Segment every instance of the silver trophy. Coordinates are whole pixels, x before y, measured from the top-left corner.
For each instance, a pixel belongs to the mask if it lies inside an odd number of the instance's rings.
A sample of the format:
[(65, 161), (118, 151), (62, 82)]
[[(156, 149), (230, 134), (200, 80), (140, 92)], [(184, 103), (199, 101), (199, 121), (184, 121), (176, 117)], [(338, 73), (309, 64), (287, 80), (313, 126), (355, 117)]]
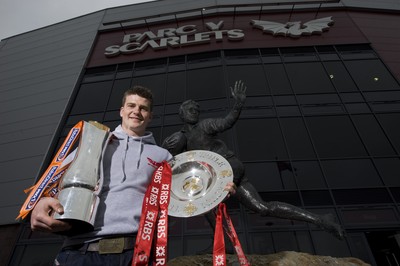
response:
[(202, 150), (193, 150), (176, 155), (169, 163), (172, 169), (171, 192), (168, 214), (177, 217), (190, 217), (199, 215), (208, 212), (214, 208), (225, 199), (229, 192), (224, 189), (227, 183), (233, 181), (233, 172), (229, 163), (225, 158), (218, 154), (210, 151)]
[(90, 121), (92, 122), (83, 122), (83, 128), (77, 152), (74, 159), (63, 176), (60, 182), (59, 187), (58, 199), (65, 209), (62, 215), (55, 213), (53, 217), (56, 219), (65, 220), (73, 224), (74, 231), (79, 232), (88, 231), (93, 229), (94, 220), (98, 202), (98, 197), (95, 192), (99, 179), (100, 162), (104, 143), (108, 136), (109, 128), (99, 123)]

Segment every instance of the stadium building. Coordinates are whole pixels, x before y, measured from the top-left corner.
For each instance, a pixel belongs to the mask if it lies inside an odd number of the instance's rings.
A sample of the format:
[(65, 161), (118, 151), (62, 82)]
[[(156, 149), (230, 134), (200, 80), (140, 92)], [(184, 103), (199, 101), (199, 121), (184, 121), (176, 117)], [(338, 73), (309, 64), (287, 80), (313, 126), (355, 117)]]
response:
[[(228, 208), (246, 254), (268, 254), (288, 250), (338, 257), (357, 257), (372, 265), (400, 265), (400, 62), (400, 1), (320, 0), (243, 1), (223, 0), (164, 0), (107, 9), (4, 39), (0, 44), (0, 258), (9, 265), (46, 265), (52, 261), (62, 242), (62, 236), (31, 232), (28, 221), (15, 221), (25, 197), (23, 190), (33, 185), (46, 168), (71, 127), (81, 120), (95, 120), (113, 128), (120, 122), (119, 111), (122, 91), (137, 84), (151, 88), (155, 94), (154, 117), (150, 128), (159, 144), (183, 125), (178, 114), (179, 104), (188, 99), (196, 100), (200, 105), (202, 117), (222, 117), (229, 111), (233, 102), (229, 90), (236, 80), (242, 80), (247, 85), (247, 98), (238, 123), (220, 136), (245, 164), (247, 176), (264, 200), (286, 202), (319, 214), (332, 214), (346, 231), (346, 238), (342, 241), (308, 223), (261, 216), (243, 207), (239, 202), (228, 199)], [(169, 233), (169, 258), (200, 253), (211, 246), (212, 230), (203, 216), (190, 218), (171, 218)]]

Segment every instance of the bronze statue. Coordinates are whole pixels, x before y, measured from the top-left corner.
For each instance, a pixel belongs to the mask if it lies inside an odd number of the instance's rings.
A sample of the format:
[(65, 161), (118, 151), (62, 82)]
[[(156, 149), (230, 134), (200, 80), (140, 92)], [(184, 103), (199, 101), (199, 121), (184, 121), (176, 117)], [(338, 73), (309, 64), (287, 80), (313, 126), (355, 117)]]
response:
[(229, 113), (223, 118), (210, 118), (199, 121), (199, 104), (191, 100), (184, 101), (180, 107), (179, 114), (184, 123), (182, 130), (174, 133), (165, 139), (162, 146), (167, 149), (174, 155), (191, 150), (207, 150), (215, 152), (223, 156), (231, 165), (234, 175), (234, 182), (237, 187), (236, 192), (233, 196), (237, 198), (239, 202), (249, 209), (262, 215), (294, 220), (305, 221), (316, 225), (331, 233), (341, 240), (344, 236), (344, 232), (340, 226), (334, 222), (330, 215), (321, 216), (289, 204), (276, 201), (264, 202), (254, 187), (249, 181), (245, 175), (244, 165), (226, 145), (222, 140), (218, 139), (218, 134), (231, 128), (235, 123), (239, 117), (241, 110), (246, 98), (246, 87), (242, 81), (236, 81), (234, 86), (231, 90), (232, 95), (235, 100), (235, 104)]

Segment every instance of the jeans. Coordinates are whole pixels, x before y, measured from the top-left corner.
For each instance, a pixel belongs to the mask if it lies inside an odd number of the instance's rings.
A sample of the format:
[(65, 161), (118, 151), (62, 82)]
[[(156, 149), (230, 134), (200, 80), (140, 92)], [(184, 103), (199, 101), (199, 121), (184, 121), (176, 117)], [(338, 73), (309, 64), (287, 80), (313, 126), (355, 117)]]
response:
[(89, 252), (83, 253), (78, 250), (62, 250), (57, 256), (54, 262), (53, 266), (128, 266), (132, 265), (133, 249), (131, 250), (127, 250), (119, 254), (98, 254), (98, 252)]

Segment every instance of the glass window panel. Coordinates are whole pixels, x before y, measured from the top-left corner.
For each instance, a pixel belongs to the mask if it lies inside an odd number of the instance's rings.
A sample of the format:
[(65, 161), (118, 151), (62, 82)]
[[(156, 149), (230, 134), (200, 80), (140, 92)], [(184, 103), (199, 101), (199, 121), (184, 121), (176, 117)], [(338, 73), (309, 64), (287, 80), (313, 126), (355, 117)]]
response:
[(302, 119), (300, 118), (280, 118), (283, 133), (287, 143), (289, 153), (292, 159), (298, 159), (315, 158), (316, 156), (314, 151), (306, 128)]
[(197, 216), (185, 218), (185, 223), (184, 221), (185, 227), (185, 232), (190, 233), (198, 232), (199, 233), (204, 233), (206, 232), (211, 233), (212, 231), (212, 229), (210, 225), (204, 215), (200, 215), (198, 216)]
[(369, 189), (351, 189), (333, 190), (332, 192), (335, 200), (338, 205), (344, 205), (365, 204), (382, 204), (393, 203), (393, 202), (388, 193), (386, 189), (382, 188), (373, 188)]
[(400, 102), (390, 102), (386, 103), (372, 103), (370, 104), (373, 111), (376, 112), (399, 112), (400, 110)]
[(285, 72), (285, 70), (282, 64), (265, 64), (264, 67), (265, 74), (267, 78), (270, 89), (272, 94), (274, 95), (293, 94), (290, 84), (289, 80)]
[(113, 82), (111, 81), (107, 81), (105, 82), (101, 82), (85, 84), (82, 84), (79, 90), (71, 111), (71, 115), (87, 113), (96, 112), (102, 112), (104, 111), (108, 101), (111, 89)]
[(260, 49), (262, 57), (263, 62), (266, 63), (279, 63), (281, 62), (281, 58), (279, 52), (280, 51), (276, 48), (263, 48), (265, 49)]
[(399, 102), (400, 100), (400, 91), (381, 91), (377, 92), (365, 92), (364, 95), (367, 101), (372, 102)]
[(361, 96), (361, 93), (341, 93), (340, 96), (343, 102), (346, 103), (361, 102), (365, 102), (365, 101), (362, 94)]
[(166, 105), (165, 106), (164, 114), (177, 114), (179, 113), (179, 109), (181, 104), (181, 101), (178, 105), (178, 103), (174, 104), (170, 104)]
[(273, 236), (275, 248), (276, 252), (285, 251), (289, 251), (287, 250), (294, 251), (298, 251), (299, 249), (297, 241), (296, 236), (293, 232), (273, 232), (272, 234)]
[(245, 106), (242, 110), (240, 118), (250, 117), (263, 116), (275, 116), (275, 110), (273, 106), (272, 99), (270, 96), (260, 96), (256, 97), (247, 97), (246, 100)]
[(295, 92), (299, 94), (308, 93), (335, 92), (334, 87), (333, 87), (329, 77), (326, 73), (321, 63), (313, 62), (307, 62), (305, 63), (290, 63), (286, 64), (286, 68), (292, 85)]
[(278, 115), (278, 116), (282, 117), (289, 116), (300, 116), (300, 111), (299, 107), (295, 106), (278, 106), (277, 108), (276, 106), (276, 111)]
[(351, 257), (351, 253), (349, 249), (348, 245), (346, 241), (342, 241), (336, 238), (331, 234), (325, 231), (311, 231), (312, 238), (314, 242), (314, 243), (318, 243), (314, 246), (315, 248), (315, 252), (316, 254), (327, 255), (335, 257)]
[(305, 206), (315, 206), (332, 205), (333, 203), (331, 196), (327, 190), (307, 190), (305, 191), (301, 191), (301, 193)]
[(275, 103), (277, 106), (282, 105), (297, 105), (297, 102), (295, 96), (291, 95), (287, 95), (283, 96), (274, 96), (274, 99)]
[(378, 120), (382, 125), (384, 129), (390, 140), (395, 147), (398, 154), (400, 151), (400, 122), (399, 124), (400, 118), (400, 113), (395, 113), (391, 114), (377, 114)]
[(342, 210), (342, 216), (344, 224), (350, 225), (359, 224), (379, 224), (398, 223), (397, 218), (396, 220), (396, 215), (393, 209), (370, 209), (366, 210)]
[(329, 186), (333, 188), (344, 188), (367, 187), (371, 187), (382, 186), (382, 183), (371, 161), (366, 159), (352, 159), (350, 160), (339, 160), (323, 161), (321, 162), (324, 172), (326, 175)]
[(202, 252), (204, 253), (205, 252), (209, 253), (210, 251), (210, 247), (212, 247), (212, 241), (213, 237), (211, 233), (207, 234), (201, 235), (191, 235), (185, 236), (183, 241), (184, 249), (184, 254), (198, 254)]
[(264, 73), (261, 65), (241, 65), (237, 66), (228, 66), (227, 68), (228, 74), (228, 78), (229, 86), (233, 88), (235, 81), (239, 80), (243, 81), (247, 88), (246, 95), (250, 96), (271, 94), (270, 93), (266, 83)]
[(378, 171), (382, 177), (386, 186), (399, 186), (400, 188), (400, 159), (398, 158), (383, 158), (381, 159), (374, 159), (376, 167), (377, 167)]
[(220, 51), (214, 51), (210, 52), (195, 54), (191, 54), (187, 56), (187, 63), (188, 69), (199, 68), (207, 67), (211, 66), (220, 65), (221, 63), (221, 58)]
[(241, 49), (239, 50), (226, 50), (224, 51), (226, 63), (229, 64), (259, 64), (260, 62), (259, 52), (258, 49)]
[(183, 102), (185, 98), (186, 82), (185, 76), (185, 72), (181, 71), (183, 72), (176, 72), (168, 73), (167, 82), (166, 101), (167, 105), (169, 103)]
[(259, 192), (275, 190), (279, 190), (283, 189), (283, 184), (279, 174), (279, 170), (276, 163), (246, 163), (245, 166), (246, 171), (245, 174), (249, 181), (254, 187)]
[(317, 104), (321, 105), (326, 104), (332, 104), (339, 103), (341, 102), (339, 96), (336, 94), (312, 94), (310, 95), (298, 95), (297, 98), (299, 103), (302, 104)]
[(322, 114), (320, 115), (327, 114), (344, 114), (344, 108), (342, 105), (334, 104), (326, 104), (324, 105), (306, 105), (302, 106), (303, 113), (306, 115), (311, 115)]
[(359, 138), (355, 129), (348, 116), (326, 116), (324, 117), (306, 117), (306, 122), (308, 127), (318, 154), (320, 157), (332, 157), (355, 156), (363, 156), (367, 154)]
[(301, 201), (298, 192), (290, 192), (286, 191), (288, 192), (264, 192), (260, 193), (261, 197), (267, 202), (272, 201), (278, 201), (288, 203), (297, 206), (301, 206)]
[(354, 115), (353, 120), (361, 136), (361, 137), (372, 156), (377, 156), (394, 155), (395, 153), (384, 133), (379, 125), (376, 120), (374, 116), (370, 115)]
[(107, 106), (107, 110), (119, 110), (122, 105), (122, 100), (124, 92), (130, 88), (131, 83), (131, 79), (119, 79), (121, 80), (116, 80), (113, 85), (113, 87), (109, 101)]
[(343, 92), (358, 91), (357, 87), (351, 77), (342, 63), (343, 62), (328, 62), (324, 63), (326, 70), (331, 81), (335, 87), (339, 92)]
[(396, 187), (394, 188), (390, 188), (390, 190), (394, 199), (397, 203), (400, 203), (400, 187)]
[(112, 111), (106, 112), (104, 117), (104, 121), (120, 121), (121, 119), (120, 115), (120, 111), (118, 110), (116, 111)]
[(168, 114), (164, 115), (164, 125), (180, 125), (178, 126), (182, 127), (182, 121), (180, 117), (178, 116), (180, 115), (175, 114), (171, 115)]
[(166, 68), (167, 58), (162, 58), (160, 59), (148, 60), (144, 61), (136, 62), (134, 68), (134, 75), (137, 76), (148, 75), (153, 74), (164, 73), (166, 72)]
[(317, 46), (316, 48), (319, 54), (320, 59), (323, 61), (327, 61), (336, 60), (336, 61), (340, 60), (338, 55), (337, 54), (335, 49), (334, 46)]
[(345, 104), (345, 107), (348, 113), (351, 114), (358, 114), (367, 113), (371, 113), (371, 111), (367, 104), (361, 103), (352, 103), (350, 104)]
[(339, 56), (335, 53), (321, 53), (320, 52), (319, 57), (322, 61), (336, 61), (340, 60)]
[(276, 119), (248, 119), (246, 120), (239, 120), (236, 125), (238, 139), (240, 140), (238, 143), (238, 147), (241, 159), (245, 161), (274, 160), (278, 159), (281, 160), (287, 160), (287, 153), (280, 130), (279, 124)]
[(319, 165), (316, 161), (295, 161), (291, 164), (293, 164), (294, 171), (299, 189), (309, 189), (324, 188), (327, 186), (325, 181)]
[(88, 121), (91, 120), (95, 121), (102, 122), (104, 114), (105, 113), (91, 113), (93, 114), (77, 115), (70, 115), (67, 120), (65, 126), (66, 128), (67, 126), (69, 131), (75, 124), (82, 120)]
[(313, 47), (296, 47), (294, 48), (280, 48), (281, 53), (283, 58), (285, 62), (298, 62), (313, 61), (317, 61), (318, 59), (317, 55)]
[(168, 238), (168, 259), (171, 259), (182, 256), (184, 255), (183, 250), (184, 250), (183, 245), (182, 237), (181, 236), (175, 237), (169, 235)]
[(214, 98), (222, 97), (226, 96), (227, 89), (224, 85), (222, 67), (212, 67), (210, 68), (199, 69), (191, 70), (187, 71), (187, 97), (194, 100)]
[(133, 63), (126, 63), (124, 64), (119, 64), (117, 68), (117, 70), (116, 79), (125, 78), (131, 78), (133, 73)]
[(159, 74), (157, 75), (145, 76), (139, 77), (135, 77), (133, 81), (133, 85), (140, 85), (149, 88), (153, 93), (153, 104), (158, 105), (158, 104), (162, 104), (164, 103), (165, 91), (165, 84), (166, 74)]
[(115, 71), (116, 67), (116, 65), (112, 65), (112, 66), (99, 67), (95, 68), (87, 69), (84, 76), (83, 83), (101, 81), (110, 80), (114, 78)]
[(397, 82), (383, 64), (380, 60), (360, 60), (358, 61), (346, 61), (345, 63), (352, 77), (355, 81), (360, 89), (360, 90), (365, 91), (375, 91), (390, 90), (399, 88), (399, 84)]
[(344, 52), (340, 52), (341, 57), (345, 60), (358, 59), (372, 59), (377, 58), (376, 54), (372, 51), (342, 51)]
[(266, 233), (259, 232), (255, 233), (250, 233), (250, 238), (252, 250), (254, 254), (268, 254), (275, 253), (274, 244), (271, 234), (272, 233)]

